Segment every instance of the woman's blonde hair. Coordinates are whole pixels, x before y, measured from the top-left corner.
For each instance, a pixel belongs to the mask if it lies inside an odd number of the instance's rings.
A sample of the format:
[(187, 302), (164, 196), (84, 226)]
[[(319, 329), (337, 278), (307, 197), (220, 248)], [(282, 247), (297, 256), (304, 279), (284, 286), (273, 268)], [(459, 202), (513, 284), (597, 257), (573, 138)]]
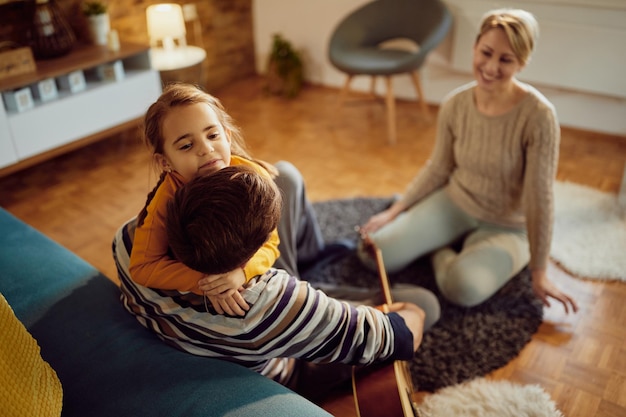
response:
[(488, 11), (483, 17), (479, 32), (476, 38), (476, 44), (480, 40), (481, 36), (490, 30), (496, 28), (502, 29), (506, 35), (516, 57), (522, 65), (527, 64), (534, 49), (539, 33), (539, 26), (533, 14), (521, 9), (513, 9), (506, 8)]

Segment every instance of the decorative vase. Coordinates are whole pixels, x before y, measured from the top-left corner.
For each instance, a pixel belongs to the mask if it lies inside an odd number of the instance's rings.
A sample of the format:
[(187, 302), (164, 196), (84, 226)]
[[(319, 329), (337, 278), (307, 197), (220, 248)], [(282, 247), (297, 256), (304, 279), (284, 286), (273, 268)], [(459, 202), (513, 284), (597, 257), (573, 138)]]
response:
[(46, 59), (58, 57), (67, 54), (73, 47), (76, 41), (75, 35), (72, 29), (60, 10), (53, 0), (37, 0), (35, 7), (31, 26), (27, 33), (27, 38), (30, 45), (36, 58), (41, 59)]
[(104, 13), (100, 14), (87, 16), (88, 26), (92, 42), (97, 45), (107, 45), (108, 37), (110, 30), (110, 19), (108, 13)]

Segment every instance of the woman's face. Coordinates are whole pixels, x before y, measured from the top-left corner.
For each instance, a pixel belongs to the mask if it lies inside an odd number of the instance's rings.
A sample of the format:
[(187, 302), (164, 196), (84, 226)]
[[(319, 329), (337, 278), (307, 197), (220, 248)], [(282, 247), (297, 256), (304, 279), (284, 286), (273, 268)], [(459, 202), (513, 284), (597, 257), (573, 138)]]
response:
[(187, 182), (199, 175), (211, 173), (230, 165), (231, 155), (231, 141), (213, 108), (204, 102), (172, 108), (163, 121), (162, 132), (164, 138), (163, 155), (156, 154), (163, 169), (170, 169), (179, 173)]
[(497, 92), (508, 88), (512, 82), (513, 78), (523, 67), (523, 66), (514, 53), (503, 29), (497, 28), (493, 28), (483, 34), (479, 39), (474, 46), (473, 63), (473, 71), (478, 87), (490, 92)]

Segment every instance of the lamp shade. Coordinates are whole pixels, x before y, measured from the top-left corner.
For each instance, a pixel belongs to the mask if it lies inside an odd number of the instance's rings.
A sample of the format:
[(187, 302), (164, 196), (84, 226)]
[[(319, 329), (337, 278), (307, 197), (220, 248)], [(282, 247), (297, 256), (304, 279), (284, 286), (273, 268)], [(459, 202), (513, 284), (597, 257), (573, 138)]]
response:
[(156, 45), (162, 41), (163, 47), (174, 46), (174, 40), (178, 39), (179, 43), (186, 43), (185, 38), (186, 34), (185, 23), (183, 16), (182, 8), (179, 4), (167, 3), (150, 5), (146, 10), (148, 34), (152, 45)]

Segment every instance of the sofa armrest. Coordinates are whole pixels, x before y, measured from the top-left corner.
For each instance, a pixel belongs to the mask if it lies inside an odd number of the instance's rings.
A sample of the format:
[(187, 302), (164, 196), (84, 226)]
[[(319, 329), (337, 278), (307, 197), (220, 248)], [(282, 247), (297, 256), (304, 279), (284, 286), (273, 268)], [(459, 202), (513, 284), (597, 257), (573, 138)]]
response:
[(41, 354), (57, 373), (63, 388), (63, 416), (123, 416), (263, 416), (330, 416), (324, 410), (279, 384), (241, 366), (224, 361), (196, 356), (175, 349), (167, 345), (139, 324), (136, 319), (124, 310), (119, 300), (120, 290), (114, 283), (81, 259), (0, 208), (0, 291), (41, 347)]

